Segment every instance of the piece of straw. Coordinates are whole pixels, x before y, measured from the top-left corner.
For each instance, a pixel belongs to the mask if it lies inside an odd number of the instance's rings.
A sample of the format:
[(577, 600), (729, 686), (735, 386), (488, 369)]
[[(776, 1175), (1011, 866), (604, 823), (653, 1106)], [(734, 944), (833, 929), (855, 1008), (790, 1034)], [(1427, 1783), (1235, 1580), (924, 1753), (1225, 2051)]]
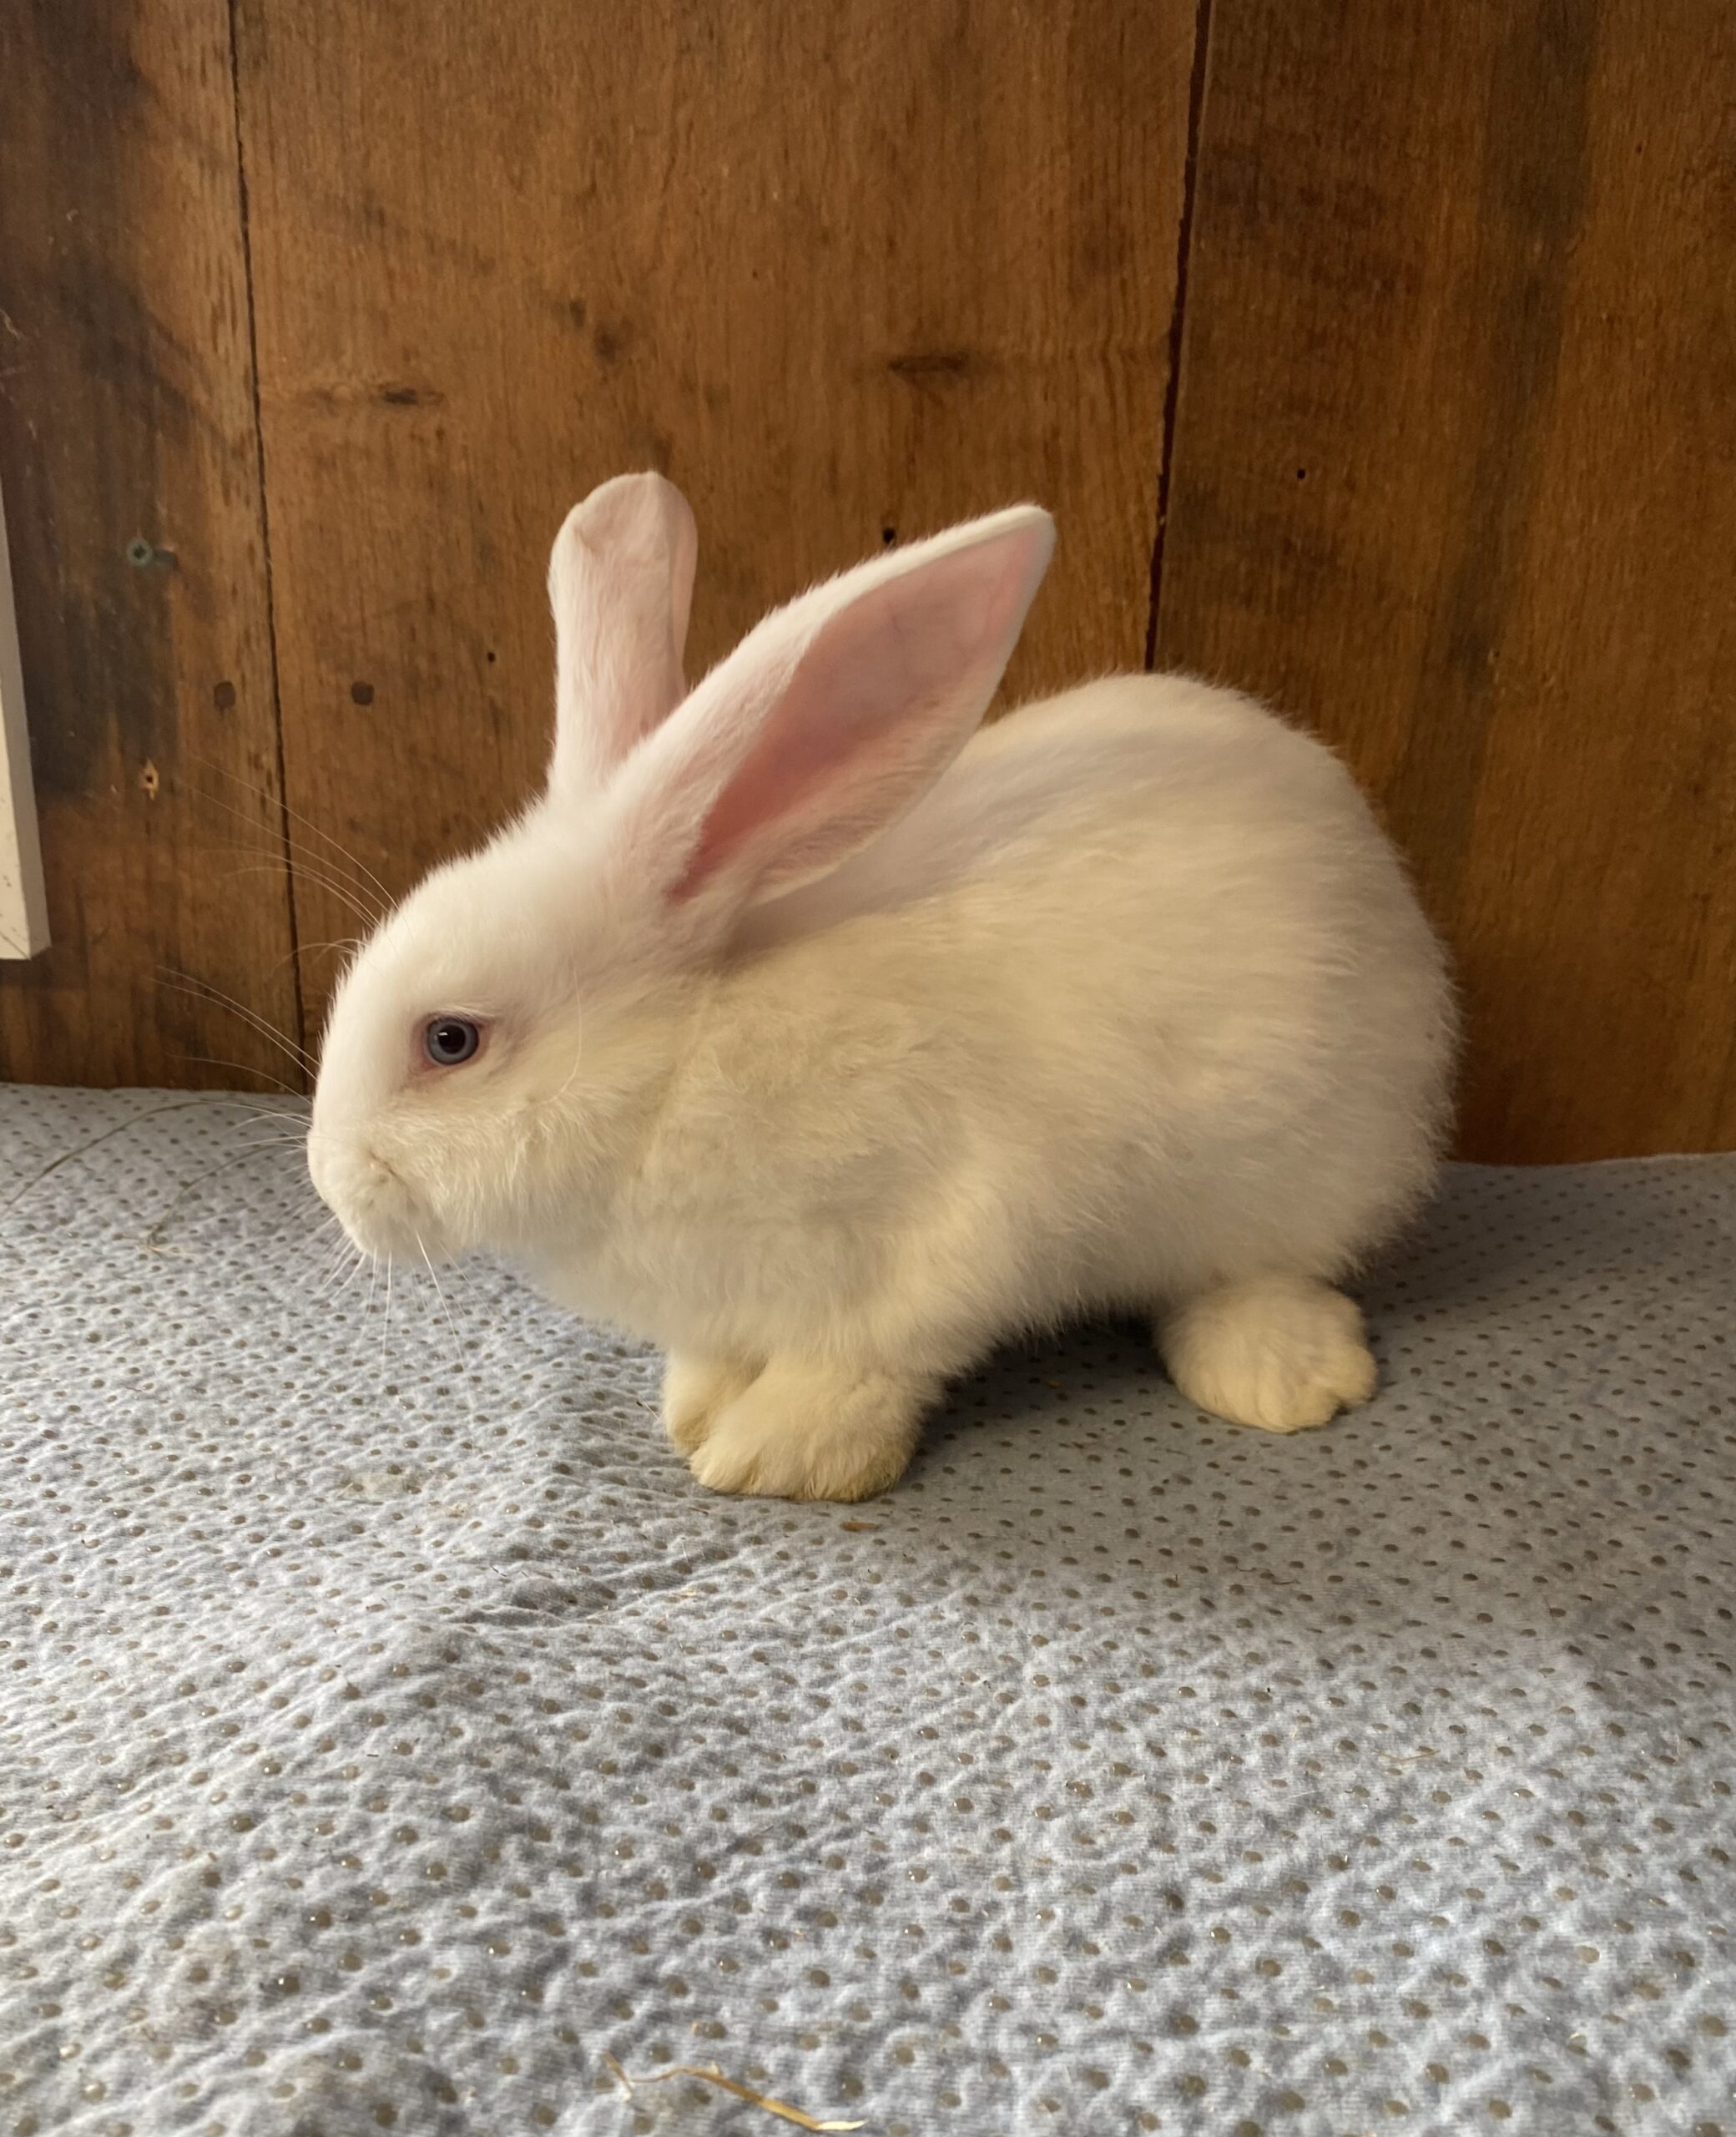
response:
[(858, 2131), (867, 2126), (862, 2120), (821, 2120), (790, 2104), (760, 2093), (724, 2074), (718, 2067), (679, 2065), (638, 2079), (630, 2076), (613, 2054), (603, 2057), (631, 2099), (637, 2085), (659, 2084), (685, 2077), (710, 2084), (802, 2129), (812, 2133), (845, 2133)]

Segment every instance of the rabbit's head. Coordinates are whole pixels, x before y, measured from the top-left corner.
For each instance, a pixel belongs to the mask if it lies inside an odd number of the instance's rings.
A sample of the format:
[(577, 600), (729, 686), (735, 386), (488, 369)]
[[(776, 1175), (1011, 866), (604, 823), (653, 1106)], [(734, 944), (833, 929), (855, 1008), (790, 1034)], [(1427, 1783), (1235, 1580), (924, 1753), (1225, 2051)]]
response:
[(1016, 508), (871, 561), (775, 610), (690, 693), (684, 693), (682, 654), (696, 550), (691, 516), (679, 493), (659, 477), (642, 474), (607, 482), (572, 513), (556, 541), (549, 574), (558, 645), (556, 740), (546, 791), (481, 851), (437, 869), (401, 903), (356, 957), (335, 1000), (325, 1036), (308, 1148), (314, 1184), (358, 1245), (373, 1254), (432, 1259), (478, 1245), (523, 1250), (608, 1224), (611, 1195), (673, 1072), (692, 1006), (750, 904), (822, 876), (877, 834), (936, 780), (976, 726), (999, 679), (1052, 550), (1052, 523), (1036, 508)]

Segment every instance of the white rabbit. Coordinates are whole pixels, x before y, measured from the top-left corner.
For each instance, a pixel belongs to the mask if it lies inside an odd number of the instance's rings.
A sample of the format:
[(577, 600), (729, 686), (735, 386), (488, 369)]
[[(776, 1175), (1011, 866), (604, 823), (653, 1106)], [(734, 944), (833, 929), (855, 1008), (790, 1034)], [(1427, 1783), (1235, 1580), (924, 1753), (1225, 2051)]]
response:
[(1455, 1017), (1441, 954), (1390, 846), (1335, 757), (1243, 697), (1177, 676), (1099, 680), (977, 730), (1052, 553), (1048, 516), (1019, 507), (874, 559), (774, 612), (689, 695), (680, 669), (695, 550), (690, 513), (669, 483), (648, 474), (608, 482), (568, 517), (550, 565), (558, 639), (557, 733), (548, 791), (479, 853), (435, 871), (387, 919), (347, 973), (327, 1027), (309, 1144), (314, 1183), (362, 1249), (418, 1260), (487, 1245), (518, 1258), (557, 1301), (664, 1346), (666, 1427), (701, 1482), (721, 1490), (850, 1499), (884, 1489), (905, 1469), (936, 1392), (1009, 1334), (1100, 1309), (1145, 1310), (1182, 1394), (1224, 1418), (1280, 1431), (1320, 1424), (1376, 1387), (1357, 1307), (1332, 1286), (1405, 1220), (1429, 1187), (1446, 1119)]

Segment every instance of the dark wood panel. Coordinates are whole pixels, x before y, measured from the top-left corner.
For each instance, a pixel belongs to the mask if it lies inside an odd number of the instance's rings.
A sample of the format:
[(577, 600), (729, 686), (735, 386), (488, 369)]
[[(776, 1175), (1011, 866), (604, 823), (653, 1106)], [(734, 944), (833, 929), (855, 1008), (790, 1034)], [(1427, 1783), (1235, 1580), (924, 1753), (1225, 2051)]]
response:
[(145, 9), (70, 9), (53, 0), (0, 0), (0, 451), (54, 947), (30, 963), (0, 965), (0, 1075), (56, 1082), (224, 1084), (255, 1080), (200, 1057), (281, 1074), (280, 1054), (239, 1016), (183, 993), (180, 982), (235, 995), (273, 1023), (295, 1029), (297, 1002), (282, 831), (227, 8), (218, 0)]
[[(1062, 548), (1011, 684), (1024, 692), (1142, 658), (1193, 48), (1194, 0), (886, 7), (873, 0), (725, 8), (664, 0), (632, 8), (477, 8), (468, 0), (310, 0), (290, 9), (240, 0), (239, 51), (288, 775), (293, 801), (395, 886), (486, 828), (539, 774), (549, 714), (551, 649), (541, 584), (548, 543), (568, 505), (605, 475), (655, 465), (689, 491), (702, 538), (689, 666), (703, 668), (770, 603), (878, 544), (1029, 495), (1057, 510)], [(310, 938), (346, 932), (316, 885), (298, 885), (298, 910)]]
[(1158, 657), (1262, 691), (1330, 735), (1380, 797), (1458, 952), (1471, 1021), (1463, 1144), (1479, 1156), (1542, 1160), (1736, 1144), (1735, 636), (1730, 568), (1736, 549), (1736, 21), (1719, 2), (1481, 0), (1432, 12), (1378, 0), (1321, 10), (1265, 0), (1215, 0), (1204, 111), (1157, 642)]

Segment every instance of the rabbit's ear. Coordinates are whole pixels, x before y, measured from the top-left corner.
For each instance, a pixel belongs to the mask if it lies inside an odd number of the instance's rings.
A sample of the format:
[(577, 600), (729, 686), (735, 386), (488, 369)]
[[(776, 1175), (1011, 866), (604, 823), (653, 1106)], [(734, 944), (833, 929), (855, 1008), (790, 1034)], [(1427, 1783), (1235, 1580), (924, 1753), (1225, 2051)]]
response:
[(637, 744), (671, 712), (686, 693), (682, 665), (698, 540), (692, 513), (681, 493), (660, 476), (650, 472), (616, 477), (597, 488), (570, 513), (553, 544), (548, 579), (557, 636), (557, 720), (548, 790), (556, 804), (589, 800)]
[(1022, 506), (876, 559), (816, 589), (768, 617), (702, 682), (628, 768), (611, 796), (616, 862), (679, 906), (700, 900), (724, 912), (824, 874), (882, 830), (933, 783), (976, 727), (999, 681), (1053, 549), (1053, 523), (1042, 510)]

